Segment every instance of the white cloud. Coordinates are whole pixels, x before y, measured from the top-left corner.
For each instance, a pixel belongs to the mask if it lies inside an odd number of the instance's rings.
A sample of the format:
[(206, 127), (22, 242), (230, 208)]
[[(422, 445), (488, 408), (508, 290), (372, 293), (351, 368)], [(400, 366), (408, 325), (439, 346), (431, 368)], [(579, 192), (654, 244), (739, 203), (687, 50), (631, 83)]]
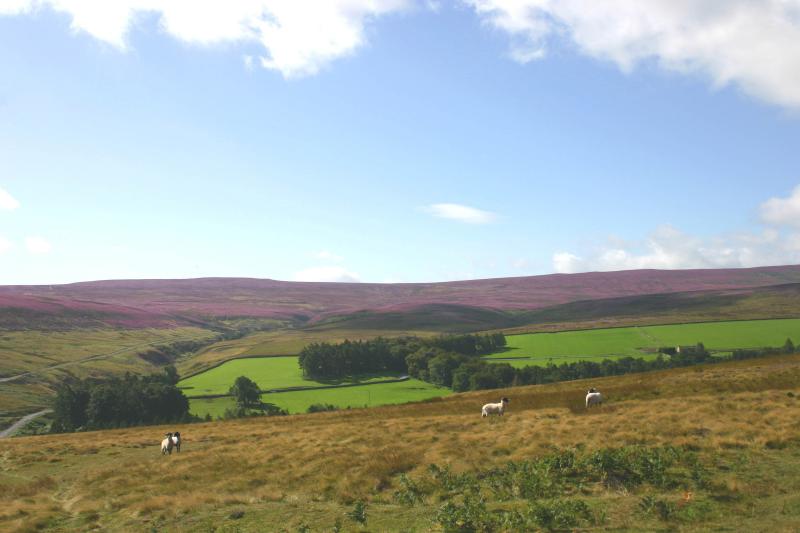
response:
[(45, 239), (41, 237), (37, 236), (32, 236), (25, 239), (25, 246), (28, 251), (33, 254), (45, 254), (50, 252), (52, 248), (51, 244)]
[(562, 273), (571, 273), (585, 271), (586, 267), (583, 265), (583, 261), (577, 256), (568, 252), (558, 252), (553, 255), (553, 267), (555, 272)]
[(9, 240), (4, 237), (0, 236), (0, 254), (4, 253), (8, 251), (13, 247), (13, 243)]
[(760, 206), (760, 214), (763, 221), (769, 224), (780, 225), (800, 226), (800, 186), (796, 186), (788, 198), (783, 198), (777, 197), (769, 199)]
[(759, 233), (745, 233), (704, 238), (687, 235), (668, 224), (655, 229), (643, 242), (626, 242), (611, 238), (607, 244), (588, 251), (584, 258), (569, 252), (559, 252), (553, 255), (553, 271), (564, 273), (641, 269), (731, 268), (800, 263), (800, 235), (792, 234), (783, 235), (771, 228)]
[(0, 187), (0, 209), (5, 210), (12, 210), (16, 209), (20, 206), (19, 202), (6, 191)]
[(326, 250), (322, 250), (315, 253), (311, 255), (316, 259), (327, 261), (339, 262), (343, 260), (342, 257), (330, 252)]
[(581, 52), (592, 57), (614, 62), (626, 73), (642, 62), (653, 60), (663, 69), (684, 74), (698, 73), (708, 78), (716, 88), (735, 83), (749, 94), (772, 103), (792, 108), (800, 107), (800, 0), (597, 0), (589, 2), (582, 0), (464, 0), (490, 25), (509, 34), (512, 40), (511, 56), (522, 64), (543, 57), (558, 40), (570, 42)]
[(495, 214), (490, 212), (463, 205), (447, 203), (441, 203), (428, 206), (423, 209), (430, 214), (437, 217), (455, 220), (466, 223), (475, 224), (484, 224), (492, 222), (496, 218)]
[(319, 282), (336, 282), (357, 283), (361, 281), (358, 275), (338, 266), (322, 266), (318, 267), (313, 267), (302, 270), (294, 274), (293, 281)]
[(176, 0), (4, 0), (0, 5), (0, 15), (30, 14), (46, 7), (69, 14), (73, 31), (87, 33), (93, 37), (123, 50), (128, 47), (126, 40), (130, 30), (143, 15), (155, 16), (162, 31), (187, 43), (205, 45), (227, 42), (247, 42), (260, 44), (266, 51), (259, 63), (266, 68), (279, 71), (286, 77), (312, 75), (330, 61), (350, 54), (365, 43), (365, 25), (374, 18), (405, 9), (412, 0), (228, 0), (224, 2)]

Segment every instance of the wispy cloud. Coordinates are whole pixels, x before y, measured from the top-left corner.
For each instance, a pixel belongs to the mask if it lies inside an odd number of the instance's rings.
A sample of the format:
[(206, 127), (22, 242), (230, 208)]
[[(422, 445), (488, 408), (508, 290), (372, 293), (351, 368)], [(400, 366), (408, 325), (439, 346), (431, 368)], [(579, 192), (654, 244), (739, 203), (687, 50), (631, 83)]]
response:
[(785, 107), (800, 108), (800, 8), (796, 1), (704, 0), (682, 1), (666, 0), (630, 1), (618, 0), (587, 2), (583, 0), (464, 0), (489, 24), (511, 36), (511, 57), (522, 63), (540, 59), (559, 41), (570, 41), (584, 54), (617, 64), (626, 73), (639, 64), (653, 59), (663, 69), (684, 74), (696, 73), (708, 78), (716, 88), (735, 83), (750, 95)]
[(0, 209), (7, 210), (12, 210), (16, 209), (20, 207), (20, 203), (4, 189), (0, 188)]
[(9, 240), (4, 237), (0, 236), (0, 254), (4, 253), (8, 251), (13, 247), (13, 243)]
[(320, 282), (338, 282), (357, 283), (361, 281), (358, 274), (348, 271), (344, 268), (337, 266), (321, 266), (308, 268), (295, 273), (293, 277), (293, 281)]
[(430, 214), (437, 217), (454, 220), (465, 223), (474, 224), (486, 224), (492, 222), (498, 217), (493, 213), (464, 205), (449, 203), (438, 203), (425, 207), (424, 210)]
[(73, 31), (87, 33), (97, 39), (123, 50), (128, 48), (127, 35), (143, 13), (156, 17), (162, 31), (184, 42), (202, 45), (231, 42), (260, 44), (266, 53), (258, 61), (265, 68), (279, 71), (286, 77), (313, 75), (329, 62), (352, 53), (365, 43), (365, 26), (374, 18), (406, 9), (413, 0), (235, 0), (224, 2), (196, 2), (152, 0), (14, 0), (0, 3), (0, 15), (30, 14), (46, 7), (69, 14)]
[(25, 239), (25, 246), (28, 251), (33, 254), (45, 254), (51, 252), (52, 246), (49, 241), (39, 236), (32, 236)]

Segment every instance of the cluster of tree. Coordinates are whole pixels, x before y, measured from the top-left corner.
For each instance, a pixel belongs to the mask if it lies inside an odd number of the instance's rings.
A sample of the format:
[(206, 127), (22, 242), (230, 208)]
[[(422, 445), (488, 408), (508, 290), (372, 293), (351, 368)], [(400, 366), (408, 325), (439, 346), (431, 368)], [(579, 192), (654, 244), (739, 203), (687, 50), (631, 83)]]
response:
[(178, 375), (174, 367), (165, 367), (164, 373), (147, 376), (136, 376), (128, 373), (124, 377), (99, 380), (93, 379), (75, 380), (63, 383), (57, 387), (54, 405), (54, 421), (51, 428), (51, 432), (68, 432), (86, 429), (99, 429), (176, 422), (183, 422), (191, 420), (188, 400), (176, 386)]
[(361, 341), (352, 341), (346, 340), (340, 344), (320, 343), (312, 343), (301, 350), (299, 357), (299, 363), (305, 376), (320, 379), (338, 379), (362, 374), (380, 372), (403, 372), (406, 368), (405, 359), (413, 343), (413, 338), (391, 339), (378, 338), (373, 340)]
[(196, 352), (224, 338), (220, 335), (213, 338), (205, 340), (192, 340), (176, 341), (172, 343), (154, 347), (144, 352), (140, 352), (137, 356), (154, 365), (168, 365), (172, 363), (182, 355)]
[(794, 353), (795, 347), (789, 338), (781, 348), (765, 348), (757, 350), (734, 350), (730, 356), (712, 356), (702, 343), (694, 345), (660, 349), (658, 357), (652, 360), (630, 357), (606, 359), (601, 362), (582, 361), (542, 366), (529, 366), (517, 369), (506, 363), (489, 362), (480, 358), (481, 354), (494, 351), (505, 346), (505, 337), (501, 334), (487, 335), (456, 335), (425, 339), (413, 337), (356, 342), (347, 341), (338, 345), (323, 343), (311, 345), (301, 352), (300, 364), (307, 375), (317, 377), (337, 377), (384, 370), (404, 370), (412, 377), (458, 391), (476, 390), (584, 379), (689, 366), (698, 364), (756, 357), (779, 353)]
[(138, 354), (139, 357), (152, 364), (157, 366), (170, 365), (179, 358), (184, 355), (194, 353), (217, 342), (241, 338), (250, 333), (257, 330), (254, 328), (242, 328), (238, 329), (226, 329), (221, 331), (213, 337), (202, 340), (187, 340), (177, 341), (167, 344), (156, 346)]
[(650, 361), (639, 358), (627, 357), (614, 360), (608, 359), (601, 362), (581, 361), (543, 366), (529, 366), (517, 369), (506, 363), (493, 363), (477, 358), (458, 361), (452, 355), (438, 354), (427, 360), (427, 371), (419, 371), (415, 377), (437, 384), (447, 386), (456, 391), (465, 391), (548, 383), (616, 375), (696, 364), (711, 361), (711, 356), (701, 343), (670, 357), (660, 355), (657, 359)]
[(406, 372), (415, 376), (417, 366), (422, 365), (424, 371), (428, 365), (424, 362), (433, 354), (446, 353), (465, 358), (474, 359), (478, 356), (496, 351), (506, 345), (505, 336), (501, 333), (483, 335), (450, 335), (431, 338), (405, 337), (390, 339), (380, 338), (364, 341), (345, 341), (339, 344), (314, 343), (307, 346), (299, 353), (299, 363), (305, 376), (321, 379), (337, 379), (361, 374), (381, 372)]
[(475, 355), (467, 355), (443, 350), (439, 348), (423, 348), (411, 354), (407, 358), (408, 375), (418, 379), (442, 386), (449, 387), (456, 391), (475, 390), (500, 387), (512, 383), (514, 376), (515, 369), (507, 364), (494, 364), (486, 362)]
[(730, 356), (712, 356), (702, 343), (692, 346), (682, 346), (680, 352), (675, 352), (670, 355), (660, 354), (655, 359), (649, 360), (631, 357), (616, 359), (606, 359), (601, 362), (583, 361), (543, 366), (528, 366), (516, 369), (506, 363), (492, 363), (476, 358), (459, 360), (454, 354), (440, 353), (426, 360), (425, 368), (417, 371), (415, 377), (434, 383), (447, 386), (450, 378), (449, 386), (456, 391), (475, 390), (550, 383), (564, 381), (611, 376), (689, 366), (706, 363), (716, 363), (731, 360), (740, 360), (784, 353), (795, 353), (795, 346), (788, 338), (784, 346), (747, 350), (734, 350)]
[(503, 333), (484, 334), (477, 334), (455, 335), (445, 335), (425, 340), (425, 345), (456, 353), (470, 356), (490, 354), (500, 350), (506, 346), (506, 339)]
[(229, 408), (224, 411), (223, 415), (218, 417), (218, 419), (227, 420), (240, 418), (264, 416), (287, 416), (289, 412), (272, 403), (261, 403), (255, 408), (245, 408), (239, 405), (233, 408)]
[(323, 403), (316, 403), (311, 405), (307, 408), (307, 412), (310, 413), (333, 411), (340, 410), (337, 406), (331, 404)]
[(732, 360), (738, 360), (755, 358), (767, 355), (774, 355), (782, 353), (787, 354), (791, 354), (796, 352), (795, 346), (791, 339), (787, 339), (784, 345), (780, 348), (774, 347), (768, 347), (757, 349), (737, 349), (732, 351), (731, 356)]

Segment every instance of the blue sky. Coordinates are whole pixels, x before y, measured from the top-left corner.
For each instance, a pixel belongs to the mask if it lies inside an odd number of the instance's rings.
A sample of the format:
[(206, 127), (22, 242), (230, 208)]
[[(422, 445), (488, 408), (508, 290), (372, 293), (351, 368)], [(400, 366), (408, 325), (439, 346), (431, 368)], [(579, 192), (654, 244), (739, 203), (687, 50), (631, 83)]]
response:
[(350, 0), (311, 1), (245, 0), (198, 8), (190, 3), (148, 0), (105, 2), (0, 0), (0, 284), (55, 283), (97, 279), (245, 276), (293, 280), (413, 282), (636, 268), (740, 267), (800, 262), (800, 19), (800, 3), (790, 2), (651, 2), (647, 11), (626, 2), (604, 1), (582, 10), (574, 0), (480, 0), (441, 2)]

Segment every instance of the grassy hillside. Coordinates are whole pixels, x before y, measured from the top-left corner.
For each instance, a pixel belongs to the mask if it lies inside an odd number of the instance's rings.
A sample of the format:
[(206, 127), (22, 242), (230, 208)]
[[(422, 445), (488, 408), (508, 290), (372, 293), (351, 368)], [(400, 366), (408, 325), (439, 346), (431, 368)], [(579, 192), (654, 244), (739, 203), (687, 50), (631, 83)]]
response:
[(596, 300), (579, 301), (516, 314), (513, 318), (515, 324), (502, 328), (508, 333), (514, 333), (590, 329), (625, 326), (756, 319), (793, 318), (800, 316), (800, 284), (795, 283), (758, 288), (681, 292), (666, 294), (651, 294)]
[[(138, 354), (162, 345), (184, 340), (206, 341), (214, 338), (216, 332), (190, 327), (168, 329), (136, 329), (132, 330), (106, 329), (73, 330), (65, 331), (12, 331), (0, 332), (0, 411), (9, 419), (49, 406), (53, 384), (69, 376), (85, 377), (121, 374), (127, 371), (135, 373), (150, 373), (159, 371), (158, 367), (141, 358)], [(5, 380), (22, 375), (19, 379)]]
[[(338, 521), (343, 531), (362, 530), (352, 518), (358, 499), (366, 503), (367, 529), (371, 531), (440, 531), (447, 525), (523, 519), (536, 526), (561, 524), (575, 515), (576, 527), (634, 531), (679, 530), (794, 531), (800, 526), (800, 441), (796, 426), (800, 411), (800, 354), (595, 380), (456, 395), (424, 403), (297, 416), (252, 419), (172, 428), (152, 427), (90, 433), (19, 438), (0, 442), (0, 504), (0, 530), (104, 529), (114, 531), (331, 531)], [(165, 431), (179, 429), (186, 440), (180, 456), (160, 457), (157, 444)], [(504, 418), (480, 419), (480, 405), (501, 395), (511, 396), (509, 411)], [(581, 407), (583, 390), (596, 385), (609, 398), (603, 407), (587, 412)]]
[(800, 341), (800, 319), (763, 320), (665, 325), (538, 333), (507, 336), (507, 349), (488, 356), (495, 359), (516, 358), (511, 362), (518, 366), (533, 364), (544, 365), (549, 362), (560, 363), (578, 360), (601, 360), (610, 356), (654, 357), (657, 349), (664, 346), (692, 345), (702, 341), (706, 348), (713, 351), (729, 351), (739, 348), (757, 348), (770, 346), (781, 347), (787, 338)]

